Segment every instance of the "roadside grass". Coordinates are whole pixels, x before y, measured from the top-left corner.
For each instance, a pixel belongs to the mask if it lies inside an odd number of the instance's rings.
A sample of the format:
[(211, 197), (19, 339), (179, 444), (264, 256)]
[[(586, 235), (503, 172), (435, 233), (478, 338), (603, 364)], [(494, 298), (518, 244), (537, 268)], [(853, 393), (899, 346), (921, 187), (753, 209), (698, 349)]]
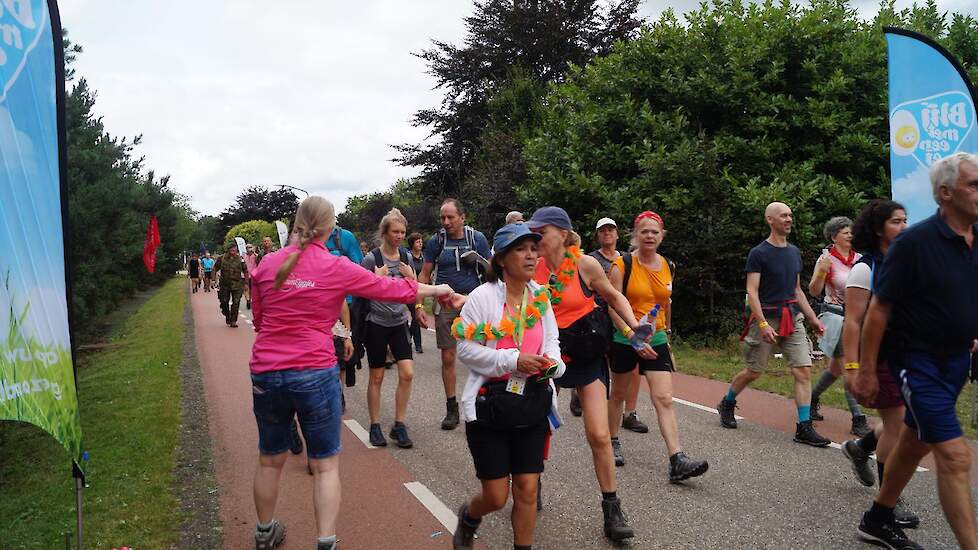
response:
[[(182, 517), (172, 490), (175, 455), (181, 419), (179, 367), (182, 357), (183, 317), (186, 294), (182, 278), (169, 281), (111, 336), (112, 346), (102, 352), (79, 357), (79, 395), (84, 449), (90, 453), (90, 461), (84, 465), (90, 486), (84, 491), (85, 544), (93, 549), (132, 546), (140, 548), (169, 548), (175, 545)], [(23, 423), (0, 423), (0, 528), (4, 536), (1, 548), (63, 548), (63, 532), (74, 531), (74, 486), (69, 461), (63, 448), (40, 429)]]
[[(728, 383), (744, 366), (738, 341), (733, 339), (720, 347), (708, 349), (691, 347), (681, 343), (674, 346), (678, 372)], [(783, 360), (772, 357), (768, 371), (750, 386), (754, 389), (770, 392), (790, 398), (794, 398), (794, 379)], [(978, 437), (978, 430), (971, 424), (972, 408), (972, 398), (975, 387), (971, 385), (965, 387), (958, 401), (957, 408), (958, 417), (967, 436), (973, 439)], [(821, 396), (822, 405), (843, 410), (848, 410), (843, 389), (844, 385), (841, 378)], [(813, 387), (827, 365), (827, 361), (817, 360), (813, 363), (812, 378)], [(878, 416), (875, 410), (863, 407), (864, 413), (870, 416)], [(723, 396), (717, 395), (717, 402)]]

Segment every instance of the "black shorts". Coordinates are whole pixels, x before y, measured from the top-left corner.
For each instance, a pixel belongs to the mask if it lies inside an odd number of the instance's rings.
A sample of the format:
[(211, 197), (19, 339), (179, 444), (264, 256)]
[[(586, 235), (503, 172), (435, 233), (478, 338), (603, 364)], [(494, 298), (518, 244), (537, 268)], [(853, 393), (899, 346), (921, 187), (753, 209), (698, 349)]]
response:
[(517, 474), (541, 473), (544, 469), (544, 457), (547, 437), (549, 430), (549, 422), (545, 417), (537, 426), (507, 430), (498, 430), (481, 421), (467, 422), (465, 426), (467, 443), (474, 462), (477, 477), (481, 480), (493, 480)]
[(200, 278), (200, 275), (198, 270), (190, 270), (188, 274), (189, 274), (189, 278), (195, 279)]
[(576, 361), (572, 358), (565, 358), (566, 368), (564, 375), (553, 380), (558, 387), (565, 388), (575, 388), (581, 386), (586, 386), (596, 380), (601, 380), (607, 389), (609, 385), (608, 376), (608, 369), (606, 357), (602, 356), (595, 359), (591, 359), (584, 361)]
[(676, 369), (673, 364), (668, 344), (661, 344), (651, 348), (657, 353), (657, 358), (652, 360), (642, 359), (630, 345), (614, 342), (612, 346), (610, 367), (612, 372), (622, 374), (630, 372), (638, 365), (640, 375), (650, 371), (665, 372), (672, 372)]
[(408, 324), (406, 323), (392, 327), (385, 327), (368, 321), (364, 345), (365, 344), (369, 368), (383, 368), (386, 362), (388, 346), (396, 362), (413, 359), (412, 348), (409, 338)]
[(212, 272), (210, 271), (205, 271), (203, 277), (206, 280), (210, 280), (212, 277)]

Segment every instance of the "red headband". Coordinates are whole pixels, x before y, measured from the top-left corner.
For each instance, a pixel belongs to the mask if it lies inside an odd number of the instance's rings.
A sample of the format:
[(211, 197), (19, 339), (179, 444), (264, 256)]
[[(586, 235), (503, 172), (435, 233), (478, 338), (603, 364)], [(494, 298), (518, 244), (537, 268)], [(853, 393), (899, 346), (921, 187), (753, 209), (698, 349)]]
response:
[(644, 219), (651, 219), (657, 221), (659, 224), (661, 229), (664, 229), (664, 222), (661, 216), (654, 212), (650, 211), (645, 211), (636, 216), (632, 226), (637, 226), (640, 221)]

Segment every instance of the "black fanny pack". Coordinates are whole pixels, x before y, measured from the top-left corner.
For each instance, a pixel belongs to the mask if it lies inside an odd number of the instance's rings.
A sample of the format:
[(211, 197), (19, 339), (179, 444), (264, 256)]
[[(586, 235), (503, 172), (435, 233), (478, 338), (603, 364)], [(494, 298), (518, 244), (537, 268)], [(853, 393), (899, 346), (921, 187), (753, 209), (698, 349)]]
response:
[(486, 382), (481, 388), (475, 403), (477, 420), (488, 424), (497, 429), (505, 429), (524, 428), (537, 425), (546, 419), (551, 410), (553, 389), (548, 381), (541, 382), (535, 378), (527, 380), (523, 396), (506, 391), (507, 381)]
[(587, 362), (605, 356), (609, 350), (612, 332), (611, 321), (606, 310), (602, 308), (597, 308), (565, 328), (559, 330), (559, 341), (562, 354), (570, 357), (571, 361)]

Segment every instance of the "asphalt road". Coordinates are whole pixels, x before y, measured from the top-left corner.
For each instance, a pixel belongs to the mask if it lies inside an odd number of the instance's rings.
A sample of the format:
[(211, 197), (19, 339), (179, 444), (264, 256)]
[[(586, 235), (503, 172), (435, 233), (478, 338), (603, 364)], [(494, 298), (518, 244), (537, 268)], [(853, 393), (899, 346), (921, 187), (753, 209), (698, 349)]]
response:
[[(658, 432), (647, 392), (641, 394), (638, 413), (652, 428), (648, 434), (621, 433), (627, 464), (617, 470), (623, 508), (638, 536), (624, 546), (634, 548), (868, 548), (854, 536), (861, 512), (871, 503), (875, 490), (858, 485), (838, 448), (815, 449), (792, 442), (794, 411), (793, 401), (751, 389), (741, 396), (739, 413), (745, 417), (738, 430), (724, 430), (711, 410), (725, 390), (725, 384), (677, 374), (675, 395), (691, 404), (676, 404), (682, 443), (690, 456), (710, 460), (710, 470), (702, 477), (677, 485), (668, 483), (666, 451)], [(438, 352), (431, 332), (424, 331), (424, 354), (416, 355), (415, 379), (407, 422), (415, 447), (371, 449), (355, 435), (357, 426), (369, 426), (366, 404), (366, 367), (359, 372), (357, 387), (346, 388), (347, 411), (341, 462), (344, 501), (338, 529), (343, 548), (450, 548), (451, 512), (479, 487), (461, 428), (445, 432), (438, 427), (445, 410)], [(239, 329), (224, 327), (213, 293), (193, 295), (199, 350), (207, 388), (227, 548), (248, 548), (255, 516), (250, 494), (257, 435), (251, 410), (246, 363), (253, 337), (245, 314)], [(602, 535), (600, 497), (581, 421), (566, 412), (567, 394), (560, 401), (565, 424), (553, 437), (551, 453), (543, 479), (545, 508), (537, 524), (535, 549), (612, 548)], [(280, 500), (291, 535), (284, 548), (309, 548), (313, 539), (310, 481), (300, 459), (289, 459)], [(918, 473), (904, 496), (922, 518), (921, 528), (911, 532), (913, 538), (927, 548), (952, 548), (956, 545), (939, 507), (931, 462), (928, 471)], [(486, 518), (479, 532), (479, 544), (496, 550), (513, 548), (508, 508)], [(829, 410), (818, 429), (836, 442), (842, 442), (849, 427), (846, 412)], [(385, 434), (392, 422), (396, 370), (388, 370), (382, 392), (382, 423)], [(458, 366), (459, 392), (464, 384), (466, 369)], [(433, 497), (419, 499), (413, 492), (430, 491)]]

